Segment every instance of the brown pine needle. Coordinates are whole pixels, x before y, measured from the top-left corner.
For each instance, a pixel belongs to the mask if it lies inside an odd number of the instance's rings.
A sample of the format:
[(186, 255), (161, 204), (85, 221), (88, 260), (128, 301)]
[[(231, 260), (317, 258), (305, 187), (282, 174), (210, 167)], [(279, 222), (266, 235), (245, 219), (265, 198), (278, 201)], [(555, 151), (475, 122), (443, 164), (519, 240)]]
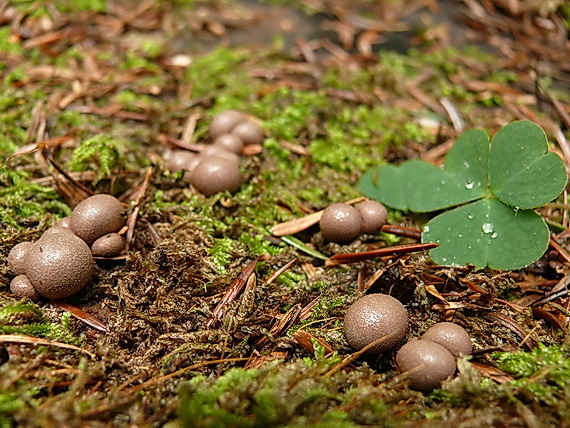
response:
[(95, 360), (96, 354), (74, 345), (64, 343), (35, 337), (31, 336), (17, 335), (0, 335), (0, 343), (12, 343), (29, 344), (41, 346), (52, 346), (67, 349), (78, 351), (82, 352), (88, 355)]
[(389, 247), (375, 250), (355, 253), (337, 254), (329, 258), (325, 263), (327, 267), (336, 265), (354, 263), (380, 257), (395, 255), (405, 254), (413, 252), (432, 249), (438, 247), (438, 244), (434, 243), (425, 243), (423, 244), (413, 244)]

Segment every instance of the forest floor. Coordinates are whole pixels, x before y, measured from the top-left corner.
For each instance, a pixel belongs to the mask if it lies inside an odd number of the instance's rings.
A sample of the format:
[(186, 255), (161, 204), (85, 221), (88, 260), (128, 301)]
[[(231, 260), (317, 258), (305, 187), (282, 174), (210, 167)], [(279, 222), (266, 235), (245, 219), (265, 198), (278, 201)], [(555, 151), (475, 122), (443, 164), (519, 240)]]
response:
[[(568, 338), (570, 250), (567, 192), (538, 211), (552, 228), (551, 246), (542, 258), (525, 269), (510, 271), (434, 265), (427, 252), (401, 254), (330, 267), (320, 257), (419, 242), (417, 238), (385, 233), (364, 236), (344, 246), (324, 241), (316, 224), (302, 230), (292, 239), (273, 236), (270, 228), (285, 221), (302, 218), (333, 203), (362, 197), (356, 183), (365, 172), (376, 165), (418, 158), (438, 164), (462, 131), (479, 127), (491, 135), (510, 121), (524, 119), (539, 123), (569, 169), (570, 103), (570, 7), (563, 1), (484, 0), (320, 1), (271, 2), (204, 0), (107, 1), (102, 0), (12, 1), (0, 3), (0, 252), (0, 426), (85, 427), (116, 426), (222, 427), (483, 426), (526, 427), (570, 425), (570, 342)], [(43, 299), (35, 303), (10, 294), (7, 255), (16, 243), (35, 240), (83, 198), (94, 193), (110, 193), (128, 203), (133, 235), (128, 256), (98, 262), (94, 279), (86, 289), (62, 302)], [(472, 335), (474, 354), (458, 361), (458, 374), (430, 393), (414, 392), (394, 366), (395, 349), (379, 355), (356, 355), (343, 336), (343, 318), (348, 306), (365, 292), (389, 292), (403, 302), (411, 318), (406, 340), (417, 337), (435, 322), (446, 320), (460, 324)], [(166, 150), (209, 142), (208, 127), (215, 113), (235, 108), (259, 118), (267, 135), (262, 145), (249, 147), (242, 158), (243, 184), (237, 192), (204, 197), (164, 165)], [(389, 210), (389, 223), (419, 230), (429, 217)], [(234, 296), (218, 305), (229, 288)]]

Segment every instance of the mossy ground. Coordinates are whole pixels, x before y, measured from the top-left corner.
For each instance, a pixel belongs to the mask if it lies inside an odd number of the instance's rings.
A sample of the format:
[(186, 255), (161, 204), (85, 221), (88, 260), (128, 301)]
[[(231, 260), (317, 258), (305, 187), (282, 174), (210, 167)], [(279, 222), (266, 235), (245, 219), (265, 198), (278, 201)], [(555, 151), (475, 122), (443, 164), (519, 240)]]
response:
[[(446, 47), (428, 37), (407, 55), (382, 50), (370, 58), (351, 52), (320, 50), (314, 62), (282, 48), (279, 40), (257, 49), (225, 46), (233, 27), (252, 25), (233, 2), (201, 1), (112, 2), (68, 0), (53, 5), (46, 1), (11, 1), (0, 12), (0, 160), (8, 162), (0, 169), (0, 282), (0, 334), (33, 336), (83, 347), (95, 356), (56, 347), (0, 343), (0, 426), (244, 426), (440, 426), (570, 426), (570, 343), (547, 316), (537, 317), (527, 305), (518, 311), (504, 302), (519, 299), (542, 280), (562, 277), (569, 267), (551, 252), (531, 269), (520, 272), (474, 272), (448, 268), (432, 269), (425, 253), (328, 269), (308, 254), (267, 239), (270, 226), (325, 207), (329, 203), (360, 196), (355, 184), (366, 168), (385, 162), (421, 156), (458, 135), (439, 108), (429, 111), (444, 96), (453, 103), (469, 127), (482, 127), (491, 133), (526, 109), (540, 121), (558, 120), (552, 108), (540, 111), (527, 101), (534, 81), (530, 70), (516, 68), (479, 49)], [(4, 260), (15, 243), (36, 239), (45, 229), (70, 212), (70, 194), (54, 187), (51, 165), (42, 162), (37, 151), (8, 159), (16, 150), (30, 149), (48, 144), (55, 161), (93, 191), (122, 195), (139, 185), (147, 168), (154, 169), (136, 229), (134, 246), (126, 261), (100, 263), (92, 285), (67, 301), (105, 322), (108, 333), (95, 331), (46, 299), (36, 304), (16, 299), (9, 292), (10, 274)], [(342, 318), (347, 307), (355, 298), (359, 277), (368, 278), (381, 267), (386, 270), (372, 290), (392, 293), (407, 305), (412, 320), (408, 338), (415, 337), (433, 323), (451, 316), (469, 330), (477, 350), (494, 347), (507, 352), (487, 353), (460, 362), (458, 377), (428, 395), (409, 390), (394, 368), (394, 352), (360, 358), (343, 370), (327, 373), (352, 351), (342, 335)], [(245, 182), (238, 192), (205, 198), (184, 184), (180, 175), (167, 173), (162, 158), (168, 138), (180, 139), (189, 116), (199, 115), (193, 138), (206, 141), (208, 123), (216, 113), (230, 107), (243, 110), (260, 117), (268, 134), (261, 153), (243, 159)], [(257, 256), (263, 256), (256, 269), (257, 283), (228, 305), (221, 321), (213, 328), (204, 328), (214, 306), (239, 273)], [(348, 246), (324, 243), (315, 226), (297, 236), (326, 256), (404, 241), (388, 235), (368, 236)], [(528, 353), (513, 329), (484, 314), (499, 313), (521, 326), (540, 346)], [(314, 353), (302, 347), (293, 334), (300, 329), (329, 344), (336, 352), (327, 356), (323, 345), (313, 340)], [(425, 288), (435, 286), (458, 310), (443, 312), (436, 307), (441, 302)], [(270, 285), (263, 280), (295, 257), (299, 262)], [(424, 219), (391, 212), (391, 220), (418, 227)], [(543, 214), (553, 221), (562, 222), (561, 212), (549, 207)], [(565, 299), (546, 309), (564, 314)], [(467, 280), (490, 293), (468, 289), (461, 280)], [(305, 11), (316, 12), (313, 2), (300, 2)], [(292, 317), (283, 330), (275, 328), (284, 317)], [(206, 52), (200, 49), (213, 41), (220, 45)], [(181, 50), (181, 39), (197, 42)]]

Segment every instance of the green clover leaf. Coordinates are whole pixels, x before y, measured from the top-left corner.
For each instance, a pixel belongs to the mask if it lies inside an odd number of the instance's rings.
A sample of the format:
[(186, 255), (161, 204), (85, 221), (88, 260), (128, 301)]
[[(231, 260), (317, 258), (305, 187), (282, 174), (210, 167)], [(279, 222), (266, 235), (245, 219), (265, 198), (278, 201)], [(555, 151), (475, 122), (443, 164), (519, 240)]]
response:
[(418, 212), (430, 212), (462, 205), (458, 208), (441, 214), (427, 223), (421, 242), (436, 242), (441, 245), (430, 253), (434, 262), (452, 264), (473, 264), (479, 267), (489, 266), (498, 269), (515, 269), (524, 267), (536, 260), (546, 251), (549, 236), (546, 224), (537, 214), (530, 210), (556, 198), (565, 187), (567, 179), (566, 168), (556, 153), (549, 153), (545, 134), (538, 125), (527, 121), (517, 121), (504, 126), (491, 141), (483, 130), (470, 130), (461, 135), (447, 154), (443, 169), (419, 160), (408, 161), (399, 166), (387, 165), (371, 169), (360, 180), (360, 189), (366, 195), (396, 209)]

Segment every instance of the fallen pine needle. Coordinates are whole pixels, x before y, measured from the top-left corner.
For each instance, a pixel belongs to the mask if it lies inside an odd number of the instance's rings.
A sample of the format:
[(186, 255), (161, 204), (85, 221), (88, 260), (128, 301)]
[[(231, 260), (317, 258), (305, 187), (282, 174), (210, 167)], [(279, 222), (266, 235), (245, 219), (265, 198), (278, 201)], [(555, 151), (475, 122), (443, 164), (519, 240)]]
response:
[(35, 337), (31, 336), (15, 335), (0, 335), (0, 343), (12, 343), (29, 344), (43, 346), (51, 346), (68, 349), (79, 351), (85, 353), (95, 360), (96, 355), (93, 353), (77, 346), (60, 342), (52, 341), (45, 339)]

